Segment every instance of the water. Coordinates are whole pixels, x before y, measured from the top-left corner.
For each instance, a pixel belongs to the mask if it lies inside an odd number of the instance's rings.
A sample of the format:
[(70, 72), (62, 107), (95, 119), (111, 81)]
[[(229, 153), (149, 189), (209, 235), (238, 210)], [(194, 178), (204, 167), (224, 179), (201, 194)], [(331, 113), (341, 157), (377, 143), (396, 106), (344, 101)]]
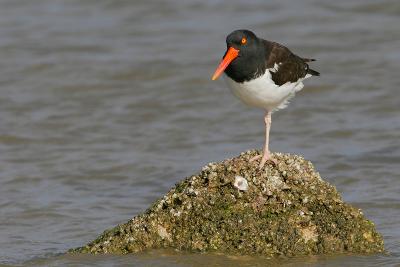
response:
[[(400, 57), (400, 2), (396, 0), (336, 1), (239, 1), (217, 0), (190, 1), (56, 0), (24, 1), (2, 0), (0, 7), (0, 264), (35, 266), (133, 265), (144, 266), (219, 266), (234, 265), (253, 266), (269, 264), (288, 266), (392, 266), (400, 262), (400, 119), (399, 115)], [(242, 105), (230, 94), (223, 81), (211, 82), (210, 77), (224, 52), (226, 35), (236, 28), (249, 28), (265, 38), (287, 44), (296, 54), (319, 59), (312, 66), (323, 75), (306, 81), (306, 86), (287, 108), (274, 114), (271, 136), (271, 150), (301, 154), (312, 161), (325, 179), (336, 185), (346, 201), (360, 207), (383, 235), (388, 253), (383, 255), (310, 257), (289, 259), (269, 259), (261, 257), (233, 257), (215, 254), (193, 254), (170, 251), (154, 251), (128, 256), (68, 256), (61, 254), (68, 249), (85, 244), (106, 229), (123, 222), (141, 212), (179, 180), (197, 171), (206, 163), (234, 156), (249, 148), (261, 148), (264, 134), (262, 112)]]

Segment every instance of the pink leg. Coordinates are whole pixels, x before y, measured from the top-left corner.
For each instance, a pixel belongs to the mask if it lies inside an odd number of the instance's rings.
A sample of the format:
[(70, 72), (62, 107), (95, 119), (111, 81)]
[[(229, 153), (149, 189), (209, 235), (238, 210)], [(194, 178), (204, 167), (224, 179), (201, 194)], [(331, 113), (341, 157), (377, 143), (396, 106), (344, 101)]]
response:
[(274, 163), (275, 164), (277, 163), (276, 160), (272, 159), (269, 149), (269, 134), (272, 120), (271, 117), (271, 112), (269, 111), (267, 111), (264, 118), (266, 129), (265, 144), (263, 150), (263, 154), (262, 156), (260, 155), (254, 157), (250, 159), (250, 162), (257, 160), (260, 158), (261, 158), (260, 164), (259, 167), (262, 168), (268, 160)]

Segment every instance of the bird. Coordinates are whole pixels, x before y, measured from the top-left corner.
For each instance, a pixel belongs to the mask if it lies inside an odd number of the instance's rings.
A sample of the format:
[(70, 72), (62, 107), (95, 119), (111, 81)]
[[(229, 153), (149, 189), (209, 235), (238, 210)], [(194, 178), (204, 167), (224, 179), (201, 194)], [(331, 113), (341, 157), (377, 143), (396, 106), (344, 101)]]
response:
[(292, 52), (286, 47), (278, 42), (270, 41), (258, 37), (252, 31), (244, 29), (232, 31), (226, 38), (227, 49), (220, 63), (216, 69), (211, 79), (215, 80), (224, 73), (225, 80), (234, 96), (240, 99), (245, 105), (263, 109), (265, 112), (264, 118), (265, 126), (265, 143), (263, 149), (262, 155), (258, 155), (250, 159), (250, 162), (260, 159), (259, 167), (262, 168), (266, 162), (277, 164), (269, 149), (269, 136), (272, 119), (272, 113), (287, 106), (289, 100), (299, 91), (304, 87), (303, 80), (315, 76), (320, 76), (320, 73), (310, 68), (308, 63), (316, 60), (311, 58), (304, 58), (297, 55)]

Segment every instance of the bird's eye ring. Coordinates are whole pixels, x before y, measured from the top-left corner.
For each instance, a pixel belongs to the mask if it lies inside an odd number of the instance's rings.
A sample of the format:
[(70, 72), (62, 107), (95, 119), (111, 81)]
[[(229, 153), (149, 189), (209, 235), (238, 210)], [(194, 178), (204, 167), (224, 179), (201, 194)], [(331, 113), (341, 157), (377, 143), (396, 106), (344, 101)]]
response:
[(241, 44), (246, 44), (247, 42), (247, 40), (244, 36), (241, 40)]

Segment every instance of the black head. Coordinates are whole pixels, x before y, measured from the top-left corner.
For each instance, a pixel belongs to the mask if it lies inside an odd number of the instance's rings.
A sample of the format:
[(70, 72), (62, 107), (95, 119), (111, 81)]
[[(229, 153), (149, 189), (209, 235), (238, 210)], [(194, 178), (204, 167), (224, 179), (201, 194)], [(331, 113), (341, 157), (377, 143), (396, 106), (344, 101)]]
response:
[(227, 36), (226, 40), (227, 48), (232, 47), (233, 47), (239, 50), (239, 56), (247, 53), (250, 51), (255, 49), (259, 44), (259, 40), (256, 35), (252, 32), (248, 30), (235, 30)]
[(224, 71), (229, 77), (238, 82), (242, 82), (250, 80), (264, 73), (265, 71), (265, 49), (262, 40), (257, 37), (254, 33), (248, 30), (235, 30), (227, 36), (226, 40), (227, 46), (227, 50), (221, 63), (214, 74), (213, 79), (215, 79)]

